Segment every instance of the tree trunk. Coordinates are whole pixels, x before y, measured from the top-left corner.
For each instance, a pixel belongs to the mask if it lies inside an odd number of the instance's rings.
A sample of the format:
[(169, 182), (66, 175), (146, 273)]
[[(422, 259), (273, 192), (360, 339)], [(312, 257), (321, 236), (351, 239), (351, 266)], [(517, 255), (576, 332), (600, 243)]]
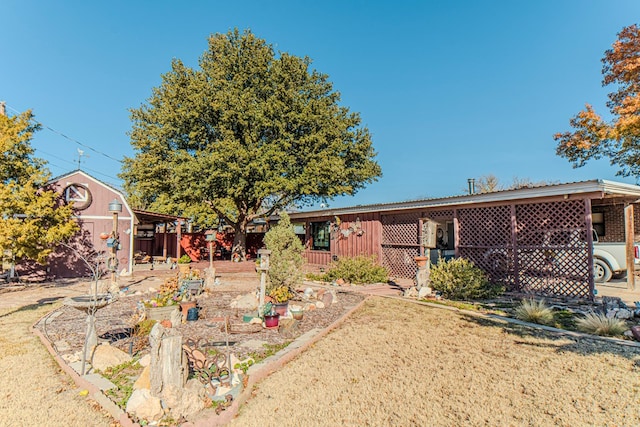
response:
[(238, 260), (242, 261), (246, 260), (246, 220), (244, 221), (238, 222), (234, 229), (235, 234), (232, 249), (232, 260), (239, 256)]

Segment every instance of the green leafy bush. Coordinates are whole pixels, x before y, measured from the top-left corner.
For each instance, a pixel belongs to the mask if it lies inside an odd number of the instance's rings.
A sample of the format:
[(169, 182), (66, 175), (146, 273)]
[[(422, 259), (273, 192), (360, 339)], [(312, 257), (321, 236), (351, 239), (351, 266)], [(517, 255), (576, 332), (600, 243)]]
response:
[(336, 262), (331, 263), (327, 272), (321, 276), (321, 280), (329, 282), (339, 279), (343, 279), (346, 283), (359, 284), (388, 282), (388, 273), (385, 267), (378, 264), (375, 256), (358, 256), (351, 258), (341, 258)]
[(434, 290), (441, 292), (446, 299), (468, 300), (494, 297), (505, 290), (502, 286), (491, 284), (488, 280), (486, 273), (477, 267), (469, 260), (462, 258), (456, 258), (448, 261), (440, 260), (437, 265), (432, 267), (430, 276), (431, 286)]
[(278, 224), (273, 227), (265, 234), (264, 241), (266, 248), (271, 251), (268, 275), (269, 281), (265, 290), (269, 295), (282, 287), (286, 287), (291, 289), (302, 283), (304, 275), (302, 268), (305, 262), (303, 255), (304, 249), (302, 243), (294, 231), (287, 213), (282, 211)]
[(554, 315), (553, 310), (549, 307), (543, 299), (538, 300), (530, 299), (525, 299), (515, 310), (515, 317), (523, 321), (545, 325), (551, 324), (554, 320)]

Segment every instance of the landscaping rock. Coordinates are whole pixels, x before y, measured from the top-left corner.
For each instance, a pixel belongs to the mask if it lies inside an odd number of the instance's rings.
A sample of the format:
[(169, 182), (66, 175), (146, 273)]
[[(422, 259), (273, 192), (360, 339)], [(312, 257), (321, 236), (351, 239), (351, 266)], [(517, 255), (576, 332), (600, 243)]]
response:
[(147, 365), (133, 385), (133, 389), (135, 390), (142, 389), (149, 389), (151, 388), (150, 377), (150, 366)]
[(96, 347), (91, 362), (92, 366), (96, 369), (102, 371), (106, 370), (108, 368), (132, 361), (131, 356), (119, 349), (107, 343), (104, 343)]
[(420, 299), (427, 298), (425, 297), (429, 296), (433, 295), (433, 291), (431, 287), (425, 286), (424, 286), (419, 289), (417, 297)]
[(245, 310), (253, 310), (257, 309), (259, 305), (259, 301), (254, 294), (246, 294), (231, 302), (230, 307)]
[(134, 391), (128, 401), (126, 407), (126, 412), (135, 416), (138, 418), (149, 421), (158, 421), (163, 417), (164, 413), (162, 408), (160, 399), (151, 395), (150, 389), (140, 389)]
[(419, 293), (416, 287), (410, 287), (405, 290), (403, 296), (406, 298), (417, 298)]
[(139, 365), (143, 367), (146, 367), (150, 365), (150, 362), (151, 358), (150, 354), (146, 354), (140, 358), (138, 362)]

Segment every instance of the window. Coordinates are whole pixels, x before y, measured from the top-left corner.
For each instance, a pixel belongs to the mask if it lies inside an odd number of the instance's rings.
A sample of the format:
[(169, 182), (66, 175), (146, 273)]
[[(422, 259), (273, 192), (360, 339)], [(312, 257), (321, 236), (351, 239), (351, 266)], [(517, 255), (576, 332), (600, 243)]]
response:
[(605, 233), (604, 212), (593, 212), (592, 215), (592, 224), (593, 230), (595, 230), (599, 238), (600, 237), (605, 235)]
[(310, 225), (310, 233), (312, 242), (311, 247), (312, 250), (317, 250), (330, 251), (330, 229), (329, 231), (330, 223), (328, 222), (311, 222)]

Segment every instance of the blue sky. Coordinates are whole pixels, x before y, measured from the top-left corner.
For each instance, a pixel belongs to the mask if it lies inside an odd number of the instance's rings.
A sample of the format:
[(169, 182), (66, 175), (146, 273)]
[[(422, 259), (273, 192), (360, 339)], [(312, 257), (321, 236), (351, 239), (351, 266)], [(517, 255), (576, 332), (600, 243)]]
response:
[(327, 74), (342, 98), (342, 104), (361, 114), (363, 124), (370, 129), (384, 177), (352, 197), (331, 200), (330, 207), (400, 201), (461, 194), (467, 186), (467, 178), (493, 174), (508, 185), (514, 178), (566, 182), (597, 178), (636, 183), (635, 178), (616, 177), (617, 168), (602, 160), (574, 170), (567, 160), (555, 156), (554, 132), (568, 130), (568, 120), (588, 102), (604, 113), (608, 88), (601, 87), (601, 58), (623, 27), (638, 22), (640, 4), (637, 0), (439, 1), (203, 1), (47, 1), (3, 0), (0, 16), (3, 40), (0, 44), (0, 100), (6, 101), (10, 115), (30, 108), (46, 128), (36, 134), (33, 143), (39, 157), (45, 158), (54, 177), (77, 168), (78, 147), (90, 156), (82, 158), (81, 168), (101, 180), (118, 185), (119, 162), (112, 160), (133, 155), (127, 134), (131, 126), (128, 109), (143, 105), (175, 57), (194, 67), (207, 46), (207, 36), (235, 28), (251, 30), (279, 50), (313, 59), (313, 68)]

